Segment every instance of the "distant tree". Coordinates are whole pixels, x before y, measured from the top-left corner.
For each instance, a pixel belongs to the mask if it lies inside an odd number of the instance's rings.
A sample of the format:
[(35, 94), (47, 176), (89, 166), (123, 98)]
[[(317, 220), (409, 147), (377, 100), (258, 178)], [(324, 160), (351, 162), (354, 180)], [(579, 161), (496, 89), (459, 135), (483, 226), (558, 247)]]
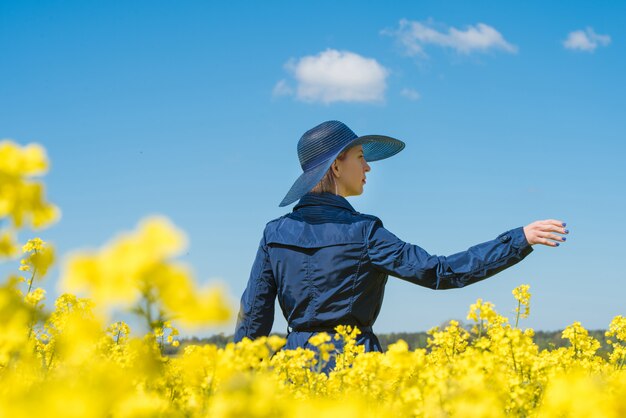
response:
[[(384, 351), (388, 350), (388, 346), (402, 339), (408, 344), (410, 350), (414, 350), (418, 348), (427, 348), (427, 344), (428, 336), (427, 332), (405, 332), (376, 334)], [(181, 339), (179, 347), (166, 346), (164, 352), (167, 355), (175, 355), (187, 345), (196, 345), (213, 344), (223, 349), (229, 343), (233, 341), (234, 335), (225, 336), (223, 332), (206, 338), (201, 338), (193, 337)], [(570, 343), (561, 337), (563, 330), (555, 331), (535, 331), (534, 340), (540, 351), (545, 349), (552, 350), (561, 347), (567, 347)], [(598, 340), (602, 344), (597, 354), (605, 359), (610, 351), (610, 346), (606, 343), (605, 330), (590, 330), (589, 334)], [(472, 324), (467, 324), (460, 320), (456, 320), (466, 330), (471, 330)], [(449, 325), (450, 320), (444, 322), (438, 327), (442, 330)], [(275, 333), (277, 336), (286, 337), (285, 333)]]

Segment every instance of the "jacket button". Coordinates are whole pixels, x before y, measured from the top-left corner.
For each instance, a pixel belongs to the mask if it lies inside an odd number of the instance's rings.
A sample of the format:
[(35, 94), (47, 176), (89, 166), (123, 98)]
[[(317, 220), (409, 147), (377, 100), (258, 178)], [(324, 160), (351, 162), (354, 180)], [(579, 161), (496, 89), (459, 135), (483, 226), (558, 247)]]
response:
[(511, 237), (509, 235), (505, 234), (506, 235), (501, 235), (499, 238), (502, 243), (505, 243), (511, 240)]

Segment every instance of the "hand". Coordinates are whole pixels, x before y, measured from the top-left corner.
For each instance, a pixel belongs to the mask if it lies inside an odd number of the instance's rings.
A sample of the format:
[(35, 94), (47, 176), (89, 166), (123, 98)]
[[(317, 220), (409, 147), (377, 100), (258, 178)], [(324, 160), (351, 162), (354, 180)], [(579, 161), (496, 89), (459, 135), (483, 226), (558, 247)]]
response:
[(539, 244), (555, 247), (560, 244), (549, 240), (564, 241), (567, 239), (555, 233), (566, 234), (570, 233), (565, 227), (565, 223), (558, 220), (550, 219), (548, 220), (536, 221), (524, 227), (523, 230), (527, 240), (530, 245)]

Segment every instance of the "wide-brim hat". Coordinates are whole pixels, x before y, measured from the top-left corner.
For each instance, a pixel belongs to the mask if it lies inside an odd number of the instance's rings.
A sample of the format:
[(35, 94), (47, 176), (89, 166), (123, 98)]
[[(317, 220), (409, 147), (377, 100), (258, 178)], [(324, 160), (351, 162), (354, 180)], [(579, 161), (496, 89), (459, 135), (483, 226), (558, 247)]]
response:
[(381, 160), (392, 156), (404, 149), (405, 143), (397, 139), (383, 135), (374, 135), (358, 136), (342, 122), (333, 120), (324, 122), (305, 132), (299, 141), (297, 147), (298, 155), (303, 172), (294, 183), (282, 201), (279, 206), (285, 206), (298, 200), (316, 186), (323, 177), (339, 154), (344, 150), (361, 144), (363, 149), (364, 157), (367, 162)]

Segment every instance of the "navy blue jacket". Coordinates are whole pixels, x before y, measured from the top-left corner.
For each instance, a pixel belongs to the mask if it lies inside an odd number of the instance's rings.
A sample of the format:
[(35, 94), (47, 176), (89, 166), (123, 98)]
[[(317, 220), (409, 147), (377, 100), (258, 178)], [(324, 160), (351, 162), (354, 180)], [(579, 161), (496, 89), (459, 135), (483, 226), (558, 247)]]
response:
[(519, 262), (533, 251), (521, 227), (504, 232), (494, 239), (471, 247), (465, 251), (448, 256), (431, 255), (420, 247), (403, 241), (386, 229), (379, 218), (357, 212), (344, 197), (328, 193), (308, 193), (300, 199), (291, 212), (267, 223), (251, 271), (248, 283), (242, 297), (234, 338), (235, 343), (246, 337), (253, 339), (270, 334), (273, 323), (276, 296), (289, 327), (286, 348), (293, 349), (297, 347), (312, 348), (306, 341), (317, 331), (331, 331), (337, 325), (356, 325), (364, 331), (357, 340), (368, 351), (382, 351), (379, 341), (371, 331), (381, 307), (388, 274), (428, 288), (439, 290), (464, 287), (489, 277)]

